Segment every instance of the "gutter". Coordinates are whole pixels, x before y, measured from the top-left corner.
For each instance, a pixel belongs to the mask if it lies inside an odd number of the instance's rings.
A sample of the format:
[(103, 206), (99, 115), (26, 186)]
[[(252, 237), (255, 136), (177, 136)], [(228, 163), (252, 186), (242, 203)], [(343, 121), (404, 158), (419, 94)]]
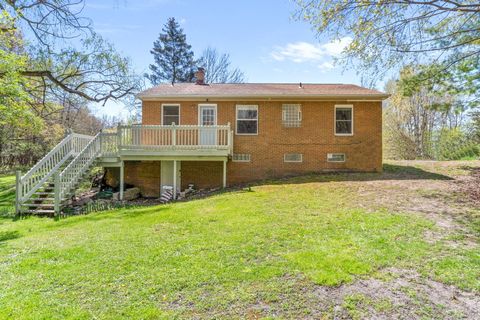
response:
[(160, 95), (144, 95), (140, 94), (136, 97), (143, 101), (223, 101), (286, 101), (290, 100), (303, 101), (336, 101), (340, 100), (345, 101), (383, 101), (391, 96), (387, 94), (350, 95), (267, 95), (197, 95), (193, 94), (187, 95), (180, 95), (166, 96)]

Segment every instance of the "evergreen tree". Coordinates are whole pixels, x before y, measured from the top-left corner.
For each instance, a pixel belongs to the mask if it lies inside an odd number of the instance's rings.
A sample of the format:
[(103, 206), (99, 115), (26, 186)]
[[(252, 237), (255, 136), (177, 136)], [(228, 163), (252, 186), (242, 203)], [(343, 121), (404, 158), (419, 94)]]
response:
[(154, 46), (151, 52), (154, 57), (155, 63), (150, 65), (151, 74), (144, 75), (155, 85), (164, 82), (169, 82), (173, 83), (180, 82), (193, 82), (194, 78), (194, 69), (195, 65), (194, 54), (190, 46), (186, 41), (186, 36), (183, 31), (173, 17), (168, 19), (160, 34), (158, 39), (154, 42)]

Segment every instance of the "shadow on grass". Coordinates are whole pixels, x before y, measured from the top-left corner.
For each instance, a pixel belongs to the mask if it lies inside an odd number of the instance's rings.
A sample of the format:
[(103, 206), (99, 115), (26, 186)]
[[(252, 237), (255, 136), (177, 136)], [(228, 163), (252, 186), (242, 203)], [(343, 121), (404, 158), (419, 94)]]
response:
[(257, 182), (249, 185), (267, 185), (290, 184), (296, 184), (318, 182), (333, 182), (356, 181), (368, 181), (391, 180), (454, 180), (452, 177), (428, 171), (417, 167), (388, 164), (383, 164), (383, 172), (354, 172), (350, 171), (336, 172), (313, 172), (309, 174), (297, 175), (292, 175), (288, 177), (277, 179), (269, 179)]
[(170, 205), (156, 205), (152, 206), (135, 206), (123, 208), (107, 210), (108, 211), (101, 211), (93, 213), (82, 215), (59, 217), (54, 219), (58, 222), (47, 227), (54, 228), (74, 225), (80, 222), (83, 223), (87, 221), (96, 222), (107, 220), (123, 220), (127, 218), (134, 218), (142, 215), (155, 213), (156, 215), (162, 211), (167, 209)]
[(5, 242), (9, 240), (15, 239), (20, 237), (20, 233), (17, 231), (4, 231), (0, 232), (0, 245), (1, 245)]

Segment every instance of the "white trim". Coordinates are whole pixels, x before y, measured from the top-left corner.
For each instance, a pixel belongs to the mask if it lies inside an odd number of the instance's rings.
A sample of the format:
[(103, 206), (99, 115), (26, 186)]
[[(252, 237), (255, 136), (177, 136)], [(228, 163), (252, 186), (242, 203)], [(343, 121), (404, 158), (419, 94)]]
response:
[(181, 105), (178, 103), (162, 103), (161, 108), (161, 120), (160, 118), (161, 125), (172, 125), (170, 124), (164, 124), (163, 121), (163, 112), (164, 106), (177, 106), (178, 108), (179, 118), (178, 122), (180, 122), (176, 125), (180, 125), (181, 123)]
[[(237, 104), (235, 110), (235, 135), (254, 136), (258, 135), (259, 129), (259, 106), (257, 105), (249, 105)], [(239, 107), (255, 107), (255, 108), (257, 112), (257, 120), (256, 118), (257, 124), (257, 128), (256, 133), (238, 133), (238, 111)], [(252, 121), (255, 119), (240, 119), (245, 121), (252, 120)]]
[[(347, 104), (349, 105), (335, 105), (334, 108), (334, 126), (333, 128), (335, 137), (336, 136), (353, 136), (354, 134), (354, 106), (351, 104)], [(336, 121), (337, 123), (336, 114), (336, 110), (339, 108), (350, 108), (352, 113), (351, 128), (351, 133), (337, 133), (336, 130)]]
[[(303, 154), (299, 153), (285, 153), (284, 156), (284, 163), (302, 163), (303, 161)], [(300, 160), (298, 161), (286, 160), (286, 156), (288, 155), (300, 155)]]
[[(346, 154), (344, 153), (327, 153), (327, 162), (331, 162), (342, 163), (346, 162)], [(333, 155), (343, 155), (343, 161), (338, 161), (328, 159)]]
[(197, 109), (197, 113), (198, 115), (197, 120), (198, 125), (201, 125), (201, 115), (200, 111), (201, 107), (214, 107), (215, 109), (215, 124), (214, 124), (216, 127), (218, 119), (218, 115), (217, 110), (218, 112), (217, 104), (198, 104)]
[(224, 101), (251, 101), (257, 99), (262, 99), (266, 101), (276, 100), (277, 101), (293, 100), (304, 101), (383, 101), (391, 96), (388, 94), (329, 94), (314, 94), (310, 95), (306, 94), (299, 95), (277, 94), (251, 94), (247, 95), (243, 94), (233, 94), (229, 95), (217, 94), (176, 94), (168, 95), (140, 93), (136, 97), (143, 101), (154, 101), (163, 100), (180, 101), (203, 100), (212, 99)]

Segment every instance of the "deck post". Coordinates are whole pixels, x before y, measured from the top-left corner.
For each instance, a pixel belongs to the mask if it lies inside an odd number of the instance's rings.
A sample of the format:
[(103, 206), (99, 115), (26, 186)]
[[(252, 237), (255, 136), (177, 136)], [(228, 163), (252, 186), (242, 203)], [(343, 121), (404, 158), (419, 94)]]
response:
[(227, 163), (227, 160), (224, 160), (223, 163), (223, 188), (226, 188), (227, 185), (226, 180)]
[(173, 199), (175, 200), (177, 197), (177, 160), (174, 160), (173, 163)]
[(21, 210), (21, 206), (20, 201), (22, 191), (21, 180), (21, 172), (22, 171), (18, 170), (16, 172), (16, 192), (15, 211), (16, 215), (19, 215)]
[(60, 204), (61, 200), (60, 191), (60, 175), (58, 171), (56, 171), (54, 177), (54, 215), (57, 216), (60, 214)]
[(119, 200), (123, 200), (124, 196), (124, 162), (122, 159), (120, 167), (120, 181)]

